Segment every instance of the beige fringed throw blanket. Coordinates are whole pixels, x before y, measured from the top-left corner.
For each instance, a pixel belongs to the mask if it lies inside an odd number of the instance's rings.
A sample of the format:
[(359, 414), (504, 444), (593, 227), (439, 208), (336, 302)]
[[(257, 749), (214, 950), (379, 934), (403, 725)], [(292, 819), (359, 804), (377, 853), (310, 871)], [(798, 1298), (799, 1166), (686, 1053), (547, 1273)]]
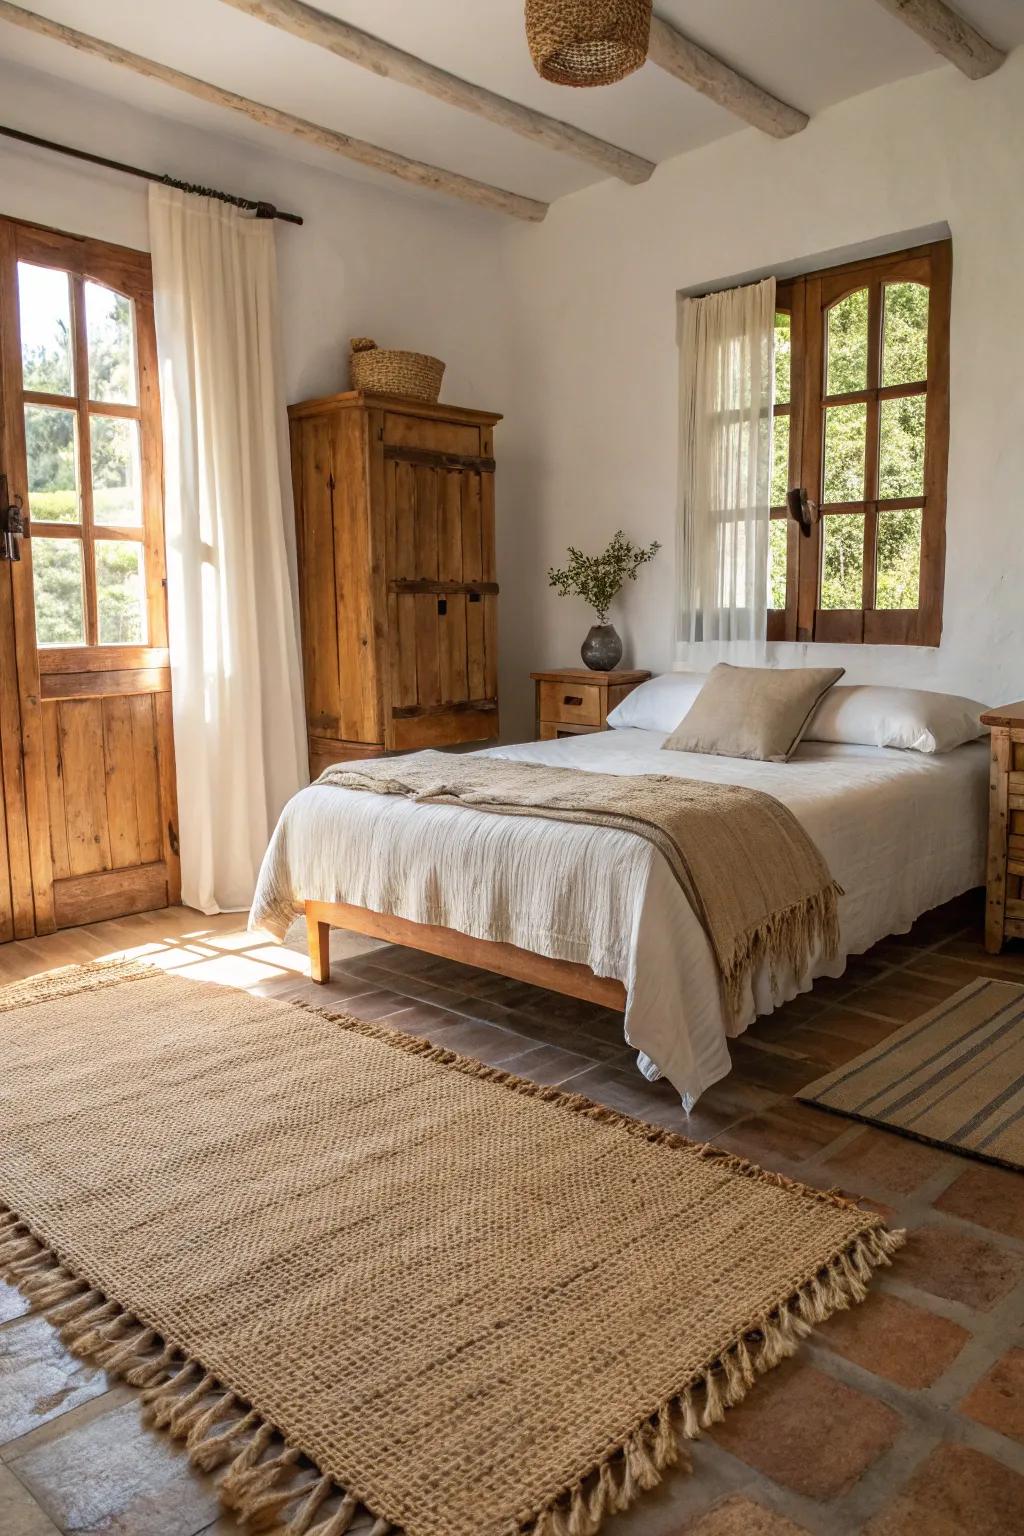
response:
[(816, 945), (832, 956), (838, 948), (837, 886), (816, 846), (790, 811), (777, 798), (753, 789), (662, 775), (631, 776), (595, 773), (488, 757), (422, 752), (404, 758), (329, 767), (318, 783), (509, 815), (531, 816), (627, 830), (645, 839), (662, 853), (700, 921), (715, 953), (729, 1014), (736, 1017), (752, 972), (766, 961), (773, 977), (783, 971), (800, 972)]

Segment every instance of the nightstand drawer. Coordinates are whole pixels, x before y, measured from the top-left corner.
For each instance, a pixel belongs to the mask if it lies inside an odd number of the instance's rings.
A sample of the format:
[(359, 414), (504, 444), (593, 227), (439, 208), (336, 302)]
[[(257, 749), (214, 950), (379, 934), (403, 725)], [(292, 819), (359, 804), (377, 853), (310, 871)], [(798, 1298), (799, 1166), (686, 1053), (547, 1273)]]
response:
[(566, 683), (542, 682), (539, 686), (539, 717), (542, 722), (600, 726), (602, 722), (602, 691), (600, 687), (583, 683)]

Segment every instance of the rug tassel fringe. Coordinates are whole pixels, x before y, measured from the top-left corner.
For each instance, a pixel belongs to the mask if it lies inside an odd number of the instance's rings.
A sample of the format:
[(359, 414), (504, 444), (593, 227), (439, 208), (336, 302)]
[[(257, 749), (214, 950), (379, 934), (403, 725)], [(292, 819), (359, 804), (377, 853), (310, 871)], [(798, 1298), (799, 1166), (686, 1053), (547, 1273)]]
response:
[[(679, 1395), (663, 1405), (648, 1421), (605, 1459), (586, 1482), (539, 1513), (526, 1536), (594, 1536), (607, 1516), (626, 1511), (643, 1490), (655, 1486), (667, 1468), (680, 1461), (689, 1471), (689, 1457), (680, 1443), (699, 1438), (703, 1430), (724, 1419), (727, 1409), (740, 1403), (761, 1375), (794, 1353), (816, 1324), (865, 1297), (865, 1283), (877, 1266), (887, 1265), (905, 1240), (905, 1233), (880, 1227), (868, 1230), (770, 1315), (750, 1327)], [(703, 1407), (699, 1410), (695, 1396), (703, 1393)]]
[[(191, 1461), (204, 1472), (227, 1466), (218, 1488), (223, 1502), (253, 1531), (277, 1528), (285, 1536), (346, 1536), (362, 1507), (357, 1497), (309, 1464), (297, 1448), (286, 1446), (265, 1460), (278, 1431), (199, 1364), (160, 1339), (156, 1331), (66, 1268), (14, 1212), (0, 1209), (0, 1271), (11, 1277), (48, 1320), (59, 1327), (70, 1348), (140, 1388), (146, 1417), (185, 1443)], [(755, 1320), (676, 1396), (663, 1403), (579, 1482), (546, 1505), (522, 1531), (522, 1536), (595, 1536), (609, 1515), (626, 1511), (643, 1492), (656, 1486), (669, 1466), (690, 1463), (683, 1444), (724, 1418), (764, 1373), (792, 1353), (817, 1323), (863, 1299), (874, 1268), (890, 1264), (906, 1234), (871, 1226), (766, 1317)], [(757, 1172), (753, 1164), (701, 1147), (698, 1155), (720, 1158), (744, 1172)], [(393, 1526), (378, 1516), (367, 1536), (390, 1536)], [(323, 1507), (336, 1497), (341, 1503), (325, 1516)]]

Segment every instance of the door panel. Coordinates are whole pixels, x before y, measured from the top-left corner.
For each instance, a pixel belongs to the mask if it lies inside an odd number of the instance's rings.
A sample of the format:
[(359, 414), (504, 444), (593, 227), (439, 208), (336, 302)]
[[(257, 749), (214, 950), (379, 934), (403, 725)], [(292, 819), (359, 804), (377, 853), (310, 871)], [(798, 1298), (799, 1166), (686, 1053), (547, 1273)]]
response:
[(493, 530), (493, 472), (481, 469), (479, 458), (463, 463), (459, 457), (424, 446), (437, 423), (423, 422), (418, 445), (385, 448), (385, 526), (392, 709), (386, 745), (396, 750), (446, 743), (486, 740), (497, 734), (496, 636)]
[[(159, 750), (155, 694), (44, 700), (42, 706), (51, 847), (56, 905), (66, 907), (66, 883), (87, 875), (112, 872), (122, 874), (141, 866), (162, 866), (162, 825), (174, 812), (163, 804), (158, 766)], [(149, 879), (155, 890), (158, 879), (155, 869)], [(166, 904), (166, 893), (158, 905)]]
[[(180, 896), (167, 643), (160, 427), (149, 258), (145, 254), (0, 219), (0, 361), (3, 471), (29, 517), (19, 562), (0, 562), (0, 647), (17, 665), (0, 669), (0, 746), (3, 750), (6, 840), (15, 933), (39, 931), (168, 904)], [(27, 883), (32, 917), (16, 916)], [(3, 872), (0, 868), (0, 935), (4, 934)]]

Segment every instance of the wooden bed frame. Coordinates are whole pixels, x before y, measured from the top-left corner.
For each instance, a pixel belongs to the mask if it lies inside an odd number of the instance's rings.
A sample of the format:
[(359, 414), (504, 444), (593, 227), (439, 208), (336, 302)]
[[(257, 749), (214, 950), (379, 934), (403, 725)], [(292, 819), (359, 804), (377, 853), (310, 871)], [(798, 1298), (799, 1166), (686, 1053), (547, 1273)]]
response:
[(598, 977), (585, 965), (545, 957), (510, 944), (475, 938), (445, 927), (425, 924), (347, 904), (307, 901), (305, 907), (312, 980), (325, 984), (330, 978), (329, 937), (332, 926), (388, 942), (410, 947), (601, 1005), (620, 1012), (625, 1010), (625, 989), (620, 981)]

